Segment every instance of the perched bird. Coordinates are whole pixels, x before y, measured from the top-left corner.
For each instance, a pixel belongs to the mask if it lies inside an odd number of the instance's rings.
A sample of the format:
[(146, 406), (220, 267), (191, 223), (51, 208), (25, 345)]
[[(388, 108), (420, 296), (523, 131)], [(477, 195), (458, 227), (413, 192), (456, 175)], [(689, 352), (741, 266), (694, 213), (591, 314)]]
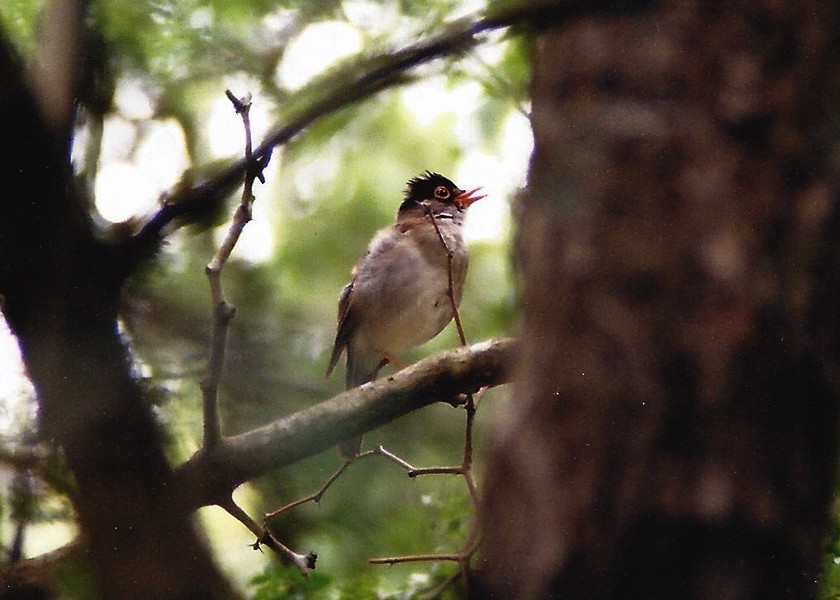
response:
[[(353, 280), (344, 288), (339, 301), (337, 331), (334, 346), (327, 370), (327, 377), (331, 374), (343, 352), (347, 352), (346, 389), (352, 388), (373, 380), (384, 365), (390, 362), (398, 365), (397, 354), (430, 340), (443, 330), (454, 316), (449, 295), (449, 269), (448, 252), (452, 253), (452, 289), (456, 307), (460, 302), (467, 269), (467, 253), (462, 234), (462, 226), (467, 207), (485, 196), (476, 194), (480, 188), (464, 191), (444, 176), (427, 171), (425, 175), (408, 180), (404, 199), (399, 208), (395, 225), (378, 231), (355, 268)], [(342, 455), (350, 459), (359, 452), (361, 437), (344, 443), (339, 448)]]

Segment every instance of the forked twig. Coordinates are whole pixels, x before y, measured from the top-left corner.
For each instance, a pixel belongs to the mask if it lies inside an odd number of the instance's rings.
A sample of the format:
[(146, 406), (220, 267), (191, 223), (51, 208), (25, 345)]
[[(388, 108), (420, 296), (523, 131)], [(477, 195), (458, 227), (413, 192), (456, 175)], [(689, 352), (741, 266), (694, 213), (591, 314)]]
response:
[(345, 459), (344, 463), (333, 473), (317, 491), (309, 495), (289, 503), (273, 511), (266, 513), (264, 521), (264, 527), (266, 527), (267, 523), (284, 512), (293, 508), (309, 502), (319, 503), (326, 492), (347, 469), (350, 465), (362, 459), (374, 456), (381, 456), (397, 464), (407, 471), (417, 470), (413, 466), (380, 445), (375, 448), (356, 455), (351, 458)]
[(466, 412), (465, 441), (461, 464), (456, 466), (444, 467), (432, 467), (412, 469), (407, 472), (408, 477), (414, 478), (425, 475), (442, 474), (463, 475), (474, 506), (478, 508), (479, 498), (472, 470), (473, 458), (473, 428), (476, 411), (476, 403), (472, 394), (468, 394), (465, 406)]
[(244, 510), (235, 503), (231, 497), (218, 505), (238, 520), (257, 536), (257, 540), (252, 546), (255, 550), (259, 550), (263, 544), (278, 554), (285, 563), (295, 565), (305, 578), (315, 567), (317, 556), (314, 552), (303, 555), (295, 552), (283, 544), (268, 531), (255, 522)]
[(286, 511), (306, 503), (311, 502), (319, 504), (324, 494), (352, 463), (359, 459), (369, 456), (371, 452), (366, 452), (345, 460), (342, 464), (326, 481), (317, 491), (309, 495), (286, 504), (275, 510), (265, 514), (264, 519), (263, 526), (267, 528), (267, 523), (281, 514)]
[(369, 564), (385, 564), (390, 565), (417, 562), (457, 562), (460, 569), (428, 593), (426, 597), (435, 597), (459, 577), (463, 579), (466, 588), (468, 584), (469, 563), (479, 546), (478, 531), (477, 527), (473, 525), (459, 553), (443, 554), (409, 555), (408, 556), (375, 558), (369, 560)]

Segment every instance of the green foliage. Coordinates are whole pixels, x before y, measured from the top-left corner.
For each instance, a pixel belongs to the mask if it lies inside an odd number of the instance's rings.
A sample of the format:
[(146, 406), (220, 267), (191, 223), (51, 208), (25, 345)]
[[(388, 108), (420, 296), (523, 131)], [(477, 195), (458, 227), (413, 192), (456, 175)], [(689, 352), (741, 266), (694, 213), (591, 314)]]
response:
[(58, 597), (67, 600), (87, 600), (98, 597), (97, 589), (93, 578), (87, 564), (80, 560), (71, 559), (61, 562), (57, 569), (56, 576), (58, 587)]
[(46, 0), (5, 0), (0, 3), (0, 30), (14, 42), (24, 55), (31, 55), (36, 47), (35, 31), (38, 18), (46, 4)]
[(837, 556), (832, 553), (829, 553), (823, 556), (823, 570), (820, 580), (819, 593), (818, 598), (821, 600), (837, 600), (840, 596), (840, 563)]
[(307, 578), (303, 577), (296, 568), (277, 565), (271, 565), (250, 580), (249, 585), (253, 587), (252, 600), (316, 600), (329, 597), (326, 593), (331, 580), (327, 575), (316, 571)]
[[(321, 573), (314, 573), (305, 580), (295, 568), (272, 564), (248, 581), (252, 600), (420, 600), (427, 597), (427, 592), (443, 583), (451, 574), (435, 565), (421, 573), (417, 571), (418, 567), (414, 566), (415, 572), (403, 580), (399, 586), (390, 586), (380, 578), (366, 573), (348, 577), (339, 582), (334, 581), (328, 576)], [(456, 586), (449, 586), (442, 597), (447, 598), (457, 597)]]
[(832, 517), (830, 529), (826, 537), (826, 547), (822, 563), (822, 574), (820, 580), (819, 593), (818, 597), (822, 600), (836, 600), (840, 599), (840, 514), (835, 507)]
[(140, 0), (129, 2), (117, 0), (99, 0), (93, 3), (93, 10), (106, 38), (119, 49), (118, 55), (125, 67), (150, 75), (164, 85), (187, 79), (191, 80), (220, 73), (220, 66), (229, 69), (246, 69), (250, 59), (254, 57), (245, 44), (248, 29), (256, 26), (258, 20), (268, 8), (265, 3), (207, 2), (203, 0), (166, 1), (154, 0)]

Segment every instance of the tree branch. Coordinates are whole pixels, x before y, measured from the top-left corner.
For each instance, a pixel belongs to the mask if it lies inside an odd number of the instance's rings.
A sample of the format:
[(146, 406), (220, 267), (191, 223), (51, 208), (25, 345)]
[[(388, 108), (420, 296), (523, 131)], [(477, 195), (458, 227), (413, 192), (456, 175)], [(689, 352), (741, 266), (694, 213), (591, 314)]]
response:
[(274, 469), (294, 463), (331, 447), (343, 440), (362, 434), (422, 407), (480, 387), (498, 385), (509, 381), (515, 348), (514, 339), (481, 343), (440, 353), (419, 362), (390, 377), (383, 378), (342, 393), (327, 401), (237, 436), (222, 438), (216, 447), (202, 449), (176, 470), (173, 479), (173, 495), (190, 508), (226, 502), (232, 490), (242, 483)]
[(13, 564), (5, 564), (0, 570), (0, 588), (3, 592), (3, 598), (50, 597), (50, 590), (55, 590), (62, 572), (83, 565), (90, 560), (90, 554), (86, 545), (84, 536), (80, 535), (76, 539), (57, 549), (30, 559), (23, 560)]
[[(213, 449), (203, 448), (174, 472), (169, 487), (170, 496), (181, 508), (193, 509), (212, 504), (218, 505), (237, 518), (259, 537), (259, 543), (278, 551), (274, 546), (275, 538), (262, 537), (265, 531), (231, 503), (231, 493), (239, 484), (274, 469), (291, 464), (334, 446), (340, 441), (366, 432), (413, 411), (438, 401), (448, 402), (457, 394), (484, 386), (490, 387), (510, 382), (518, 342), (511, 338), (480, 343), (440, 353), (423, 360), (393, 375), (347, 391), (325, 402), (237, 436), (222, 439)], [(20, 569), (0, 569), (0, 581), (5, 581)], [(73, 554), (86, 548), (77, 541), (64, 548)], [(394, 461), (382, 448), (370, 451)], [(294, 555), (314, 562), (314, 554), (302, 555), (289, 551)], [(312, 569), (312, 562), (305, 562), (304, 570)], [(37, 563), (22, 561), (21, 568)], [(413, 466), (396, 462), (408, 470)], [(65, 550), (52, 554), (63, 557)]]
[(258, 537), (253, 549), (260, 549), (260, 545), (266, 545), (278, 554), (285, 564), (293, 564), (305, 578), (315, 567), (317, 556), (314, 552), (303, 555), (292, 550), (279, 541), (268, 531), (257, 523), (230, 497), (220, 506)]
[(69, 136), (80, 71), (80, 58), (82, 51), (82, 34), (84, 14), (87, 3), (83, 0), (54, 0), (48, 4), (39, 37), (39, 47), (37, 56), (29, 71), (29, 80), (44, 121), (58, 138), (65, 140)]

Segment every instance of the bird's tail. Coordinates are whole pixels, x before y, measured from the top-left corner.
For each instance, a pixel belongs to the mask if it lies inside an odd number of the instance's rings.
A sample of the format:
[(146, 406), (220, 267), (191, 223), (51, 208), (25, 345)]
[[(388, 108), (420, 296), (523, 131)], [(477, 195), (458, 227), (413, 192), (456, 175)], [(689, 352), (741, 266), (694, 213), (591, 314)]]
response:
[(348, 460), (357, 456), (360, 452), (363, 440), (363, 436), (357, 436), (359, 437), (352, 438), (339, 443), (337, 447), (340, 455), (344, 459)]
[[(354, 349), (351, 344), (347, 347), (347, 365), (345, 381), (345, 389), (351, 389), (360, 386), (376, 378), (378, 372), (388, 361), (378, 354)], [(342, 457), (346, 459), (352, 458), (359, 454), (362, 442), (362, 436), (340, 442), (338, 448)]]

